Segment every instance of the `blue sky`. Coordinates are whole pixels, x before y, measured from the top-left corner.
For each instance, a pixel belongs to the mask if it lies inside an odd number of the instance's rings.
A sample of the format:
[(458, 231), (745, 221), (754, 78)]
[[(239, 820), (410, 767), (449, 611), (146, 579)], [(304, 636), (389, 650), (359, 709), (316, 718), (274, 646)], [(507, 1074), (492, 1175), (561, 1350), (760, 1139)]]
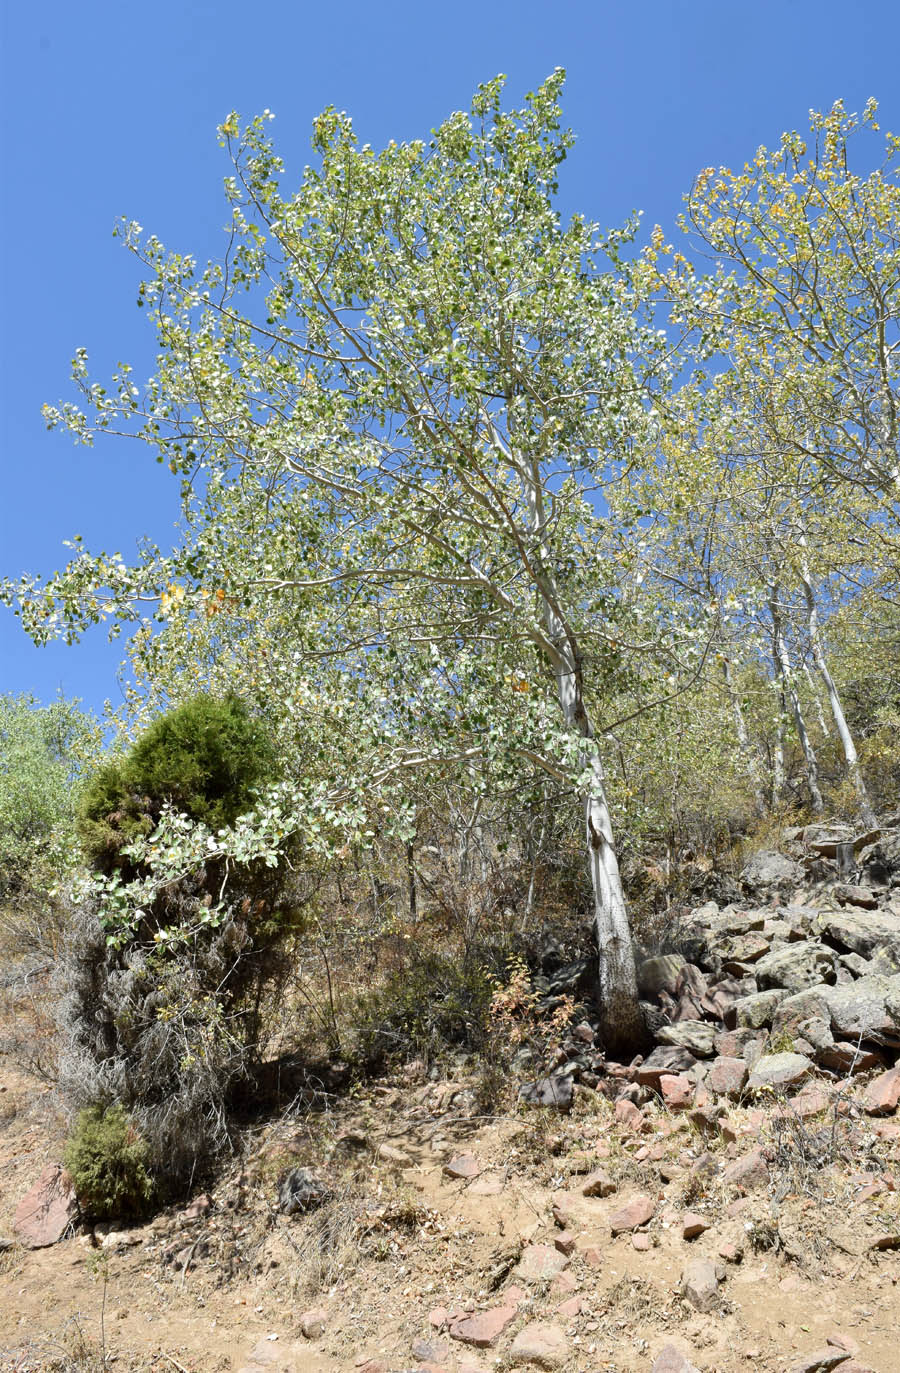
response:
[[(364, 143), (422, 136), (452, 109), (464, 107), (478, 82), (507, 72), (509, 100), (517, 101), (557, 65), (568, 69), (564, 111), (579, 140), (562, 174), (561, 206), (613, 225), (642, 208), (645, 225), (670, 224), (700, 167), (738, 163), (839, 96), (856, 110), (873, 94), (880, 102), (883, 127), (900, 130), (900, 9), (895, 0), (868, 0), (853, 7), (830, 0), (718, 0), (649, 0), (629, 8), (600, 1), (457, 0), (451, 4), (272, 1), (266, 4), (159, 0), (150, 6), (124, 6), (103, 0), (15, 5), (9, 0), (0, 9), (0, 110), (5, 133), (0, 218), (0, 575), (53, 571), (67, 558), (62, 541), (79, 532), (88, 548), (131, 552), (142, 534), (169, 544), (177, 507), (177, 483), (144, 449), (114, 441), (88, 451), (43, 428), (40, 404), (68, 397), (69, 360), (78, 345), (88, 347), (94, 375), (103, 380), (119, 359), (133, 363), (138, 380), (152, 372), (154, 342), (137, 307), (135, 265), (110, 233), (119, 215), (137, 219), (170, 247), (205, 258), (218, 253), (226, 212), (220, 183), (228, 170), (214, 128), (233, 107), (246, 116), (268, 107), (277, 114), (273, 132), (289, 171), (308, 160), (310, 120), (328, 103), (350, 112)], [(120, 698), (116, 672), (123, 650), (97, 630), (76, 646), (32, 647), (10, 612), (0, 609), (0, 691), (30, 691), (46, 701), (60, 689), (95, 709)]]

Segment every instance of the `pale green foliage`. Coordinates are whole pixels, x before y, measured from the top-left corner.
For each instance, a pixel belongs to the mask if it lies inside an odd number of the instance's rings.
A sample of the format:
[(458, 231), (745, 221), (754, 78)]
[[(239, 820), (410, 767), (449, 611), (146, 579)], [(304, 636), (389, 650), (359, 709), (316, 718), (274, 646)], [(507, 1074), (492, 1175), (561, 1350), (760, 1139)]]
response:
[(7, 934), (19, 948), (51, 946), (57, 941), (61, 916), (58, 892), (77, 863), (74, 829), (74, 804), (78, 780), (99, 754), (101, 740), (98, 724), (71, 703), (60, 699), (45, 707), (29, 696), (0, 696), (0, 919)]

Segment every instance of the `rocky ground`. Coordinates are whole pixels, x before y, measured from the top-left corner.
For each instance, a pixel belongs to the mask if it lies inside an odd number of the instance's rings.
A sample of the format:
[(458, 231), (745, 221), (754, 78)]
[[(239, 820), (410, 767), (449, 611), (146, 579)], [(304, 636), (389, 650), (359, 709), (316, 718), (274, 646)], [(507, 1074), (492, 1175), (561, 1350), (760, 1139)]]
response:
[[(465, 1373), (501, 1368), (720, 1373), (749, 1369), (892, 1373), (900, 1367), (900, 829), (892, 822), (869, 834), (820, 825), (786, 832), (778, 851), (756, 854), (737, 883), (670, 924), (667, 952), (642, 960), (640, 980), (658, 1044), (629, 1065), (605, 1058), (589, 1005), (578, 1003), (567, 1037), (550, 1063), (519, 1053), (506, 1108), (486, 1113), (476, 1064), (461, 1060), (451, 1081), (412, 1063), (401, 1075), (268, 1122), (210, 1192), (135, 1229), (82, 1226), (57, 1166), (65, 1127), (51, 1091), (5, 1057), (0, 1067), (0, 1369), (87, 1369), (379, 1373), (417, 1369)], [(558, 964), (551, 951), (535, 987), (549, 1012), (583, 986), (584, 967)]]

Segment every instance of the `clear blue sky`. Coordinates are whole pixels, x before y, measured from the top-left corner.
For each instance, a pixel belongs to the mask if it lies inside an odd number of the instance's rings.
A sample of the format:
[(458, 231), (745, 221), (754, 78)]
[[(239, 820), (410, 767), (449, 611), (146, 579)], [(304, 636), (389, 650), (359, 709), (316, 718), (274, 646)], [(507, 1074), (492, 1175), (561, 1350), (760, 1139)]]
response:
[[(119, 358), (133, 363), (138, 380), (152, 371), (153, 339), (135, 303), (135, 266), (110, 233), (118, 215), (137, 219), (171, 247), (203, 257), (216, 255), (226, 214), (220, 187), (227, 168), (214, 129), (232, 107), (245, 116), (270, 107), (278, 117), (272, 129), (289, 169), (307, 161), (310, 119), (328, 103), (351, 112), (362, 141), (377, 144), (425, 134), (450, 110), (464, 107), (478, 82), (507, 72), (509, 99), (516, 101), (558, 64), (569, 70), (564, 110), (579, 140), (563, 172), (562, 206), (614, 225), (637, 207), (647, 223), (671, 223), (699, 167), (736, 164), (839, 96), (857, 110), (871, 94), (880, 99), (883, 127), (900, 130), (900, 7), (895, 0), (870, 0), (854, 5), (828, 0), (648, 0), (630, 7), (601, 0), (458, 0), (442, 5), (396, 0), (378, 4), (169, 0), (138, 6), (95, 0), (0, 5), (3, 151), (0, 216), (0, 572), (51, 572), (66, 559), (63, 540), (79, 532), (89, 548), (130, 551), (143, 534), (166, 542), (177, 511), (175, 480), (140, 447), (111, 443), (86, 451), (43, 429), (40, 404), (68, 397), (68, 361), (79, 344), (89, 348), (95, 375), (103, 380)], [(60, 688), (93, 708), (120, 697), (115, 673), (123, 651), (97, 630), (76, 647), (33, 648), (10, 613), (0, 609), (0, 691), (30, 691), (47, 700)]]

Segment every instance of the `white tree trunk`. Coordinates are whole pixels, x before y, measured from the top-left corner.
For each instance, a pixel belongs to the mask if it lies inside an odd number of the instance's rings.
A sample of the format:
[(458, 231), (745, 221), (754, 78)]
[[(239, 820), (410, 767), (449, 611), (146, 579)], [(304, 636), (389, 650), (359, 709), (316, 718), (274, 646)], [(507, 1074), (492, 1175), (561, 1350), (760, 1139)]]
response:
[(782, 619), (777, 599), (779, 588), (773, 587), (770, 596), (770, 611), (773, 629), (773, 648), (775, 660), (786, 699), (790, 705), (806, 768), (808, 788), (813, 812), (818, 815), (824, 812), (824, 804), (818, 784), (817, 759), (809, 737), (799, 700), (794, 684), (790, 661), (785, 640)]
[(807, 608), (807, 627), (815, 665), (825, 685), (831, 711), (844, 755), (848, 774), (854, 786), (858, 798), (861, 817), (867, 825), (873, 825), (876, 821), (859, 765), (857, 750), (845, 716), (837, 688), (828, 667), (821, 639), (816, 603), (808, 568), (804, 562), (799, 572)]
[(726, 690), (732, 710), (739, 747), (745, 770), (753, 788), (755, 809), (759, 815), (765, 811), (765, 802), (760, 775), (758, 758), (751, 744), (741, 703), (733, 682), (729, 659), (723, 654), (722, 660), (723, 674)]

